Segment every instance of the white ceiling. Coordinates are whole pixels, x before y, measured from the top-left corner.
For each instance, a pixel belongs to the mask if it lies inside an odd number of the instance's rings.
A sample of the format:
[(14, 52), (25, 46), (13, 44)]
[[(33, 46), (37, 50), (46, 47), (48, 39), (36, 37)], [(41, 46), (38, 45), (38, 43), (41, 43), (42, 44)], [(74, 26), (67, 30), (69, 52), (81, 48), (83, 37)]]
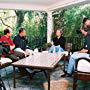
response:
[(86, 3), (90, 2), (90, 0), (0, 0), (0, 8), (3, 9), (1, 8), (6, 9), (21, 9), (36, 10), (44, 10), (42, 11), (49, 10), (53, 10), (64, 7), (75, 4), (80, 3)]
[(45, 6), (49, 5), (57, 3), (55, 2), (65, 1), (63, 0), (0, 0), (1, 3), (21, 3), (28, 4), (28, 3), (36, 5), (47, 5)]

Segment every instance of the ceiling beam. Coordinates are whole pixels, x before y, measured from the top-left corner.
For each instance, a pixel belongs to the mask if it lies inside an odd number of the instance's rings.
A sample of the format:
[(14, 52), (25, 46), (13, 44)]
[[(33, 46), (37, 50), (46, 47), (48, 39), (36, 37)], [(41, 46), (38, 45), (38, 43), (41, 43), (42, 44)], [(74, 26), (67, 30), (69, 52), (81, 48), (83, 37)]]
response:
[(12, 9), (10, 10), (16, 9), (14, 10), (18, 9), (25, 10), (30, 10), (43, 11), (53, 11), (58, 9), (65, 8), (71, 6), (81, 4), (79, 5), (90, 3), (90, 0), (63, 0), (61, 3), (61, 1), (56, 3), (52, 5), (47, 6), (39, 5), (36, 4), (36, 5), (28, 3), (15, 3), (11, 2), (13, 3), (8, 2), (10, 3), (7, 3), (3, 2), (5, 3), (0, 3), (0, 9)]
[(46, 7), (41, 5), (32, 5), (28, 3), (29, 4), (21, 3), (0, 3), (0, 9), (11, 9), (11, 10), (15, 9), (16, 11), (16, 9), (23, 10), (32, 10), (41, 11), (45, 11), (46, 9)]
[(66, 8), (70, 6), (77, 5), (81, 5), (90, 3), (90, 0), (69, 0), (69, 2), (62, 2), (64, 3), (59, 2), (55, 4), (50, 6), (50, 7), (47, 8), (47, 12), (49, 10), (50, 11), (54, 11), (58, 9)]

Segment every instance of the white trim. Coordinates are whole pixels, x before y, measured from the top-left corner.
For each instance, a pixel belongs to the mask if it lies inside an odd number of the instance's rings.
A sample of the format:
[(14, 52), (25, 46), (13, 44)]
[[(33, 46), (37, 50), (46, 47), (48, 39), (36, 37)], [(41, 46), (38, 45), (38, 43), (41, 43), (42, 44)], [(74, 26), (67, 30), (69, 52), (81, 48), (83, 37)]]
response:
[(50, 43), (51, 41), (51, 37), (53, 30), (53, 21), (52, 12), (48, 11), (47, 14), (47, 43)]
[(51, 11), (65, 7), (72, 5), (79, 4), (85, 4), (90, 3), (90, 0), (64, 0), (62, 1), (60, 0), (60, 2), (56, 2), (55, 4), (47, 5), (40, 5), (36, 4), (24, 3), (16, 3), (10, 2), (12, 3), (8, 2), (10, 3), (4, 3), (6, 2), (2, 3), (1, 1), (0, 5), (0, 9), (17, 9), (30, 10), (44, 11)]
[(14, 9), (18, 9), (27, 10), (32, 10), (41, 11), (45, 11), (46, 9), (46, 7), (41, 5), (37, 6), (39, 5), (33, 5), (20, 3), (0, 3), (0, 9), (12, 9), (10, 10)]
[(90, 3), (90, 0), (66, 0), (66, 2), (61, 2), (55, 3), (55, 4), (48, 7), (47, 10), (52, 11), (56, 10), (57, 9), (63, 8), (64, 6), (64, 8), (68, 6), (80, 4), (86, 4)]

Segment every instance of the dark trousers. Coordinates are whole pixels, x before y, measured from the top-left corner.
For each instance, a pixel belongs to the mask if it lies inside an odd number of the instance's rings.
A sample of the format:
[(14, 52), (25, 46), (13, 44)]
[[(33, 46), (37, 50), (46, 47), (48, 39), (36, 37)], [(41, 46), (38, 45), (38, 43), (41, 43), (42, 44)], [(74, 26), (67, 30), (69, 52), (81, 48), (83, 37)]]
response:
[[(19, 52), (14, 51), (16, 52), (5, 55), (5, 57), (10, 58), (12, 61), (13, 62), (17, 61), (26, 57), (25, 56), (23, 53)], [(19, 69), (20, 73), (28, 73), (26, 69), (22, 67), (17, 68)]]
[(19, 60), (25, 58), (25, 55), (23, 53), (19, 52), (13, 52), (15, 53), (6, 54), (5, 57), (9, 58), (14, 62)]

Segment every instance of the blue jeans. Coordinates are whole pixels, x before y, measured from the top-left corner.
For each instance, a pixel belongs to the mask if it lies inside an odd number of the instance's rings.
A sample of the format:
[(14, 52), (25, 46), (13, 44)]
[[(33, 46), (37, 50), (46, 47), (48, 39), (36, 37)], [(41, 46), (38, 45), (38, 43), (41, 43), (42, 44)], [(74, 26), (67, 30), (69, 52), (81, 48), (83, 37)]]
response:
[(61, 52), (65, 51), (63, 50), (64, 49), (59, 46), (52, 45), (49, 50), (48, 52), (51, 53), (52, 52), (56, 53), (60, 51)]
[(84, 53), (74, 52), (70, 57), (68, 66), (67, 71), (67, 73), (72, 74), (72, 73), (75, 69), (75, 64), (78, 58), (84, 57), (85, 58), (90, 58), (89, 55), (90, 54)]

